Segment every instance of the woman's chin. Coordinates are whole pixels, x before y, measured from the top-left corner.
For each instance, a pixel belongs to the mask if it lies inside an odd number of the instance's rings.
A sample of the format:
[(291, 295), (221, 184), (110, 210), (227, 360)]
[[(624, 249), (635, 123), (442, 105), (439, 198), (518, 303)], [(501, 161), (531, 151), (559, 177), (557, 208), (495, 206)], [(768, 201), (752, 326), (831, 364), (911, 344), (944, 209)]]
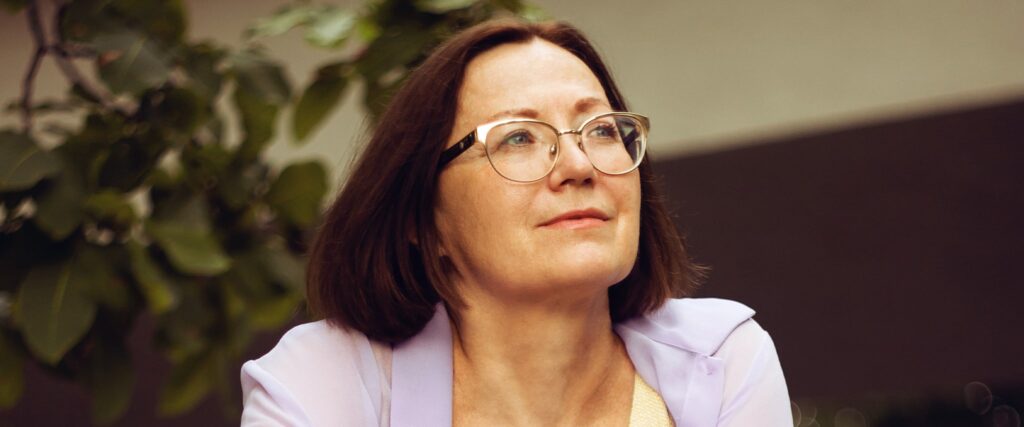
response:
[(628, 275), (630, 268), (613, 268), (607, 263), (587, 263), (583, 265), (569, 265), (551, 272), (544, 278), (525, 285), (519, 289), (528, 289), (528, 292), (536, 296), (542, 297), (546, 295), (551, 296), (570, 295), (577, 296), (600, 295), (605, 293), (609, 287), (619, 282)]
[(578, 245), (552, 258), (557, 260), (557, 266), (549, 270), (553, 276), (563, 283), (595, 284), (599, 286), (608, 287), (622, 280), (632, 269), (636, 255), (633, 251), (620, 250), (609, 245)]

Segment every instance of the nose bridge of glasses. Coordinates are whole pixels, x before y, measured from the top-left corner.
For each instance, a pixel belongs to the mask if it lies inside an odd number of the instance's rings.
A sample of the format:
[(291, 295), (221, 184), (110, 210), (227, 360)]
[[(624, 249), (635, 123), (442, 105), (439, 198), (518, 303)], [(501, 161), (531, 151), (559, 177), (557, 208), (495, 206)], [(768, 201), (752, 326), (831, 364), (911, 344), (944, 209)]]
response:
[(553, 145), (557, 146), (562, 136), (567, 135), (574, 135), (575, 145), (586, 154), (586, 150), (584, 149), (582, 131), (577, 129), (567, 129), (569, 130), (555, 131), (556, 138)]
[[(568, 161), (572, 163), (582, 162), (589, 167), (595, 167), (592, 160), (584, 145), (582, 129), (571, 129), (559, 131), (552, 128), (555, 132), (556, 137), (549, 152), (552, 156), (552, 169), (556, 168), (558, 163), (564, 164)], [(573, 143), (579, 151), (578, 153), (567, 152), (563, 153), (559, 148), (563, 136), (568, 135), (573, 136)], [(580, 166), (572, 166), (575, 168)], [(583, 157), (576, 157), (581, 155)]]

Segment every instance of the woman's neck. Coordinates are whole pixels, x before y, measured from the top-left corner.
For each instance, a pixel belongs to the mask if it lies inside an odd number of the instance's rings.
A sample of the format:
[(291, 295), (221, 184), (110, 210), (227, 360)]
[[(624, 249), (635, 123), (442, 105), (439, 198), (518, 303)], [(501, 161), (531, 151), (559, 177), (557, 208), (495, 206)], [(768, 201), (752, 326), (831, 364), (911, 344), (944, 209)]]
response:
[(582, 425), (612, 419), (628, 420), (633, 380), (633, 369), (622, 343), (613, 332), (606, 294), (591, 299), (570, 304), (519, 303), (476, 301), (468, 308), (459, 312), (459, 326), (453, 330), (455, 424), (467, 425), (491, 424), (512, 425)]

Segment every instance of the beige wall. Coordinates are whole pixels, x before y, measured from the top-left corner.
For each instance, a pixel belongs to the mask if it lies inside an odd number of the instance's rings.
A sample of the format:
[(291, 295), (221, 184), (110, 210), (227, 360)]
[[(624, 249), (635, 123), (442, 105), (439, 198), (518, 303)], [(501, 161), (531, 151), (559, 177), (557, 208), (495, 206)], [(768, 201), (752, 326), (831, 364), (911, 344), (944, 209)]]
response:
[[(867, 2), (796, 0), (773, 2), (723, 0), (626, 2), (622, 1), (546, 0), (537, 2), (554, 17), (569, 20), (589, 34), (606, 57), (634, 110), (649, 115), (653, 121), (652, 152), (663, 157), (719, 149), (794, 133), (993, 102), (1024, 95), (1024, 3), (1019, 0), (916, 0)], [(249, 21), (272, 12), (283, 0), (190, 0), (191, 35), (239, 45), (239, 34)], [(361, 123), (354, 90), (346, 103), (310, 144), (298, 148), (279, 142), (270, 151), (276, 160), (326, 155), (340, 177), (356, 143)], [(5, 101), (17, 96), (31, 48), (22, 17), (0, 16), (0, 97)], [(304, 84), (314, 66), (330, 57), (330, 53), (306, 47), (299, 37), (292, 35), (267, 41), (274, 55), (287, 61), (293, 82)], [(59, 95), (64, 87), (50, 63), (42, 71), (38, 93), (43, 97)], [(16, 116), (0, 118), (0, 124), (16, 123)]]
[[(1024, 2), (1013, 0), (971, 2), (956, 0), (842, 1), (799, 0), (775, 1), (706, 0), (702, 1), (614, 2), (638, 5), (630, 9), (619, 7), (587, 7), (587, 0), (549, 2), (548, 10), (555, 16), (573, 17), (575, 22), (594, 37), (607, 54), (634, 109), (652, 115), (657, 152), (676, 153), (719, 148), (726, 144), (764, 138), (765, 133), (782, 134), (834, 125), (1024, 95)], [(626, 19), (634, 23), (618, 25), (614, 22)]]

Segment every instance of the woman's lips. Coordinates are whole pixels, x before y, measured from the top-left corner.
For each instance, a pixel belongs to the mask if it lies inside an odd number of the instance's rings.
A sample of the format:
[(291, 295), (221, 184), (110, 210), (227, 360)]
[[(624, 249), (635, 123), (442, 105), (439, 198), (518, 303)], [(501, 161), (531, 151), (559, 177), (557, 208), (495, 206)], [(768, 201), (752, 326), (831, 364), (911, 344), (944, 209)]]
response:
[(575, 210), (566, 212), (548, 220), (541, 224), (540, 227), (567, 229), (577, 229), (594, 227), (599, 226), (609, 219), (609, 216), (596, 209), (586, 209), (584, 210)]

